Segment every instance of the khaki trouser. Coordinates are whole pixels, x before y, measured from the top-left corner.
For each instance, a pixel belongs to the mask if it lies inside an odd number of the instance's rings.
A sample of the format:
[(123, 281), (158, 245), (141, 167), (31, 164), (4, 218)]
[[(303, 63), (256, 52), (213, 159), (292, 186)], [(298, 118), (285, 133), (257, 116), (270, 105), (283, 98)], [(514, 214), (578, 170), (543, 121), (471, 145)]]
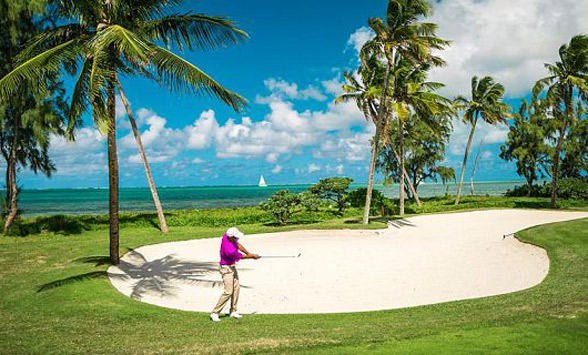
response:
[(219, 270), (223, 278), (224, 290), (217, 304), (212, 312), (218, 314), (220, 313), (230, 298), (231, 300), (231, 305), (230, 312), (237, 312), (237, 306), (239, 295), (240, 287), (238, 273), (234, 265), (230, 266), (225, 265), (221, 265)]

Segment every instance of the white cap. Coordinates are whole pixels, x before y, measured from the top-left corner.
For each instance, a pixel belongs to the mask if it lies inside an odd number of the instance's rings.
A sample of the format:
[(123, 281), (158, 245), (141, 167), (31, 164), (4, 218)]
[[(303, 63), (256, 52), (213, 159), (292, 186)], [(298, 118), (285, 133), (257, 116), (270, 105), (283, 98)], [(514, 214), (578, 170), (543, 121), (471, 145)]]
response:
[(228, 229), (226, 233), (228, 237), (233, 237), (238, 239), (244, 236), (244, 234), (235, 227), (232, 227)]

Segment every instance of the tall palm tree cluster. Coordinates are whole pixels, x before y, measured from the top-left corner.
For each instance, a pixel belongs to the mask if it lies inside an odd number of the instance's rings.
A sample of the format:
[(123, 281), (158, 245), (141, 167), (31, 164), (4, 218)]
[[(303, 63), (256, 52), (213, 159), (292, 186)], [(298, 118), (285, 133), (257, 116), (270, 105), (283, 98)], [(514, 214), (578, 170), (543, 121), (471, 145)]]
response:
[[(518, 116), (511, 113), (511, 107), (503, 102), (506, 88), (489, 76), (472, 78), (470, 95), (449, 99), (436, 92), (445, 85), (427, 80), (430, 69), (444, 65), (443, 59), (438, 55), (450, 43), (436, 36), (437, 24), (424, 22), (431, 12), (430, 2), (426, 0), (389, 0), (385, 19), (371, 18), (367, 23), (375, 36), (364, 44), (360, 52), (360, 63), (358, 69), (343, 74), (346, 81), (336, 102), (355, 102), (368, 121), (375, 125), (375, 131), (371, 146), (371, 159), (369, 167), (368, 184), (363, 220), (364, 225), (369, 223), (369, 219), (375, 171), (378, 167), (383, 173), (394, 177), (399, 184), (399, 211), (401, 215), (405, 213), (405, 190), (409, 191), (416, 203), (420, 205), (414, 182), (419, 180), (413, 173), (412, 180), (406, 169), (406, 139), (411, 138), (411, 145), (418, 144), (424, 149), (442, 149), (447, 135), (448, 118), (455, 117), (471, 127), (463, 157), (455, 204), (459, 204), (469, 156), (476, 129), (480, 120), (488, 125), (507, 124), (509, 119)], [(588, 100), (588, 37), (580, 35), (573, 38), (570, 43), (560, 47), (560, 61), (554, 64), (545, 64), (550, 76), (538, 81), (534, 88), (534, 106), (541, 106), (555, 122), (555, 134), (550, 138), (556, 142), (551, 155), (551, 173), (552, 177), (551, 204), (555, 209), (560, 160), (567, 158), (568, 166), (573, 159), (562, 155), (563, 144), (569, 133), (570, 125), (579, 120), (586, 111), (580, 103)], [(457, 176), (453, 168), (436, 166), (428, 160), (430, 176), (440, 177), (444, 184)], [(439, 160), (445, 152), (432, 152), (431, 160)], [(522, 162), (518, 166), (531, 166), (538, 169), (541, 164)], [(414, 136), (427, 137), (431, 144), (427, 147), (427, 142), (420, 141)], [(424, 125), (429, 128), (425, 135), (422, 131)], [(391, 167), (399, 171), (390, 172)], [(502, 154), (508, 158), (514, 156)]]
[[(162, 230), (167, 229), (140, 138), (121, 84), (121, 77), (139, 76), (153, 80), (173, 92), (212, 96), (217, 98), (238, 111), (246, 105), (246, 100), (237, 94), (226, 89), (197, 67), (173, 52), (168, 48), (174, 48), (181, 52), (188, 50), (221, 48), (244, 41), (248, 35), (236, 27), (235, 23), (225, 18), (198, 13), (178, 13), (174, 11), (183, 1), (178, 0), (49, 0), (46, 10), (57, 25), (42, 32), (29, 41), (17, 56), (17, 65), (0, 80), (0, 99), (8, 101), (27, 83), (31, 91), (34, 86), (30, 84), (51, 73), (67, 72), (76, 78), (67, 115), (67, 132), (72, 139), (84, 113), (89, 110), (95, 124), (107, 138), (109, 182), (110, 242), (110, 259), (113, 264), (119, 263), (119, 167), (117, 153), (115, 105), (117, 89), (127, 109), (160, 217)], [(37, 90), (44, 91), (45, 87), (41, 86)]]

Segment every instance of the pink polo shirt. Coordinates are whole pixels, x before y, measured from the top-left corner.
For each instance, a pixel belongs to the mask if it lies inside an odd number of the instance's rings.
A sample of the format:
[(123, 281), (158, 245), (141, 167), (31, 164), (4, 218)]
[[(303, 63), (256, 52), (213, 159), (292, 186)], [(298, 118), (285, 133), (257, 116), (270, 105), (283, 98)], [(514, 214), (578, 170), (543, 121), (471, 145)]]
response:
[(240, 260), (242, 256), (238, 249), (237, 245), (232, 243), (228, 238), (227, 234), (224, 234), (222, 238), (220, 249), (220, 265), (233, 265)]

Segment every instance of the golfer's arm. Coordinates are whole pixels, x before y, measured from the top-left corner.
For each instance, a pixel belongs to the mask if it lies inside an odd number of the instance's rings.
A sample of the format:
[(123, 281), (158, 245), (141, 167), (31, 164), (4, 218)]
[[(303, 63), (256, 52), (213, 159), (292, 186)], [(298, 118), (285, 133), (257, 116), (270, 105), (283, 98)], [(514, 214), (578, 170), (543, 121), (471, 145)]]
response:
[(243, 254), (244, 252), (246, 257), (250, 257), (251, 255), (252, 254), (248, 252), (242, 245), (238, 243), (238, 247), (239, 251), (243, 252)]

